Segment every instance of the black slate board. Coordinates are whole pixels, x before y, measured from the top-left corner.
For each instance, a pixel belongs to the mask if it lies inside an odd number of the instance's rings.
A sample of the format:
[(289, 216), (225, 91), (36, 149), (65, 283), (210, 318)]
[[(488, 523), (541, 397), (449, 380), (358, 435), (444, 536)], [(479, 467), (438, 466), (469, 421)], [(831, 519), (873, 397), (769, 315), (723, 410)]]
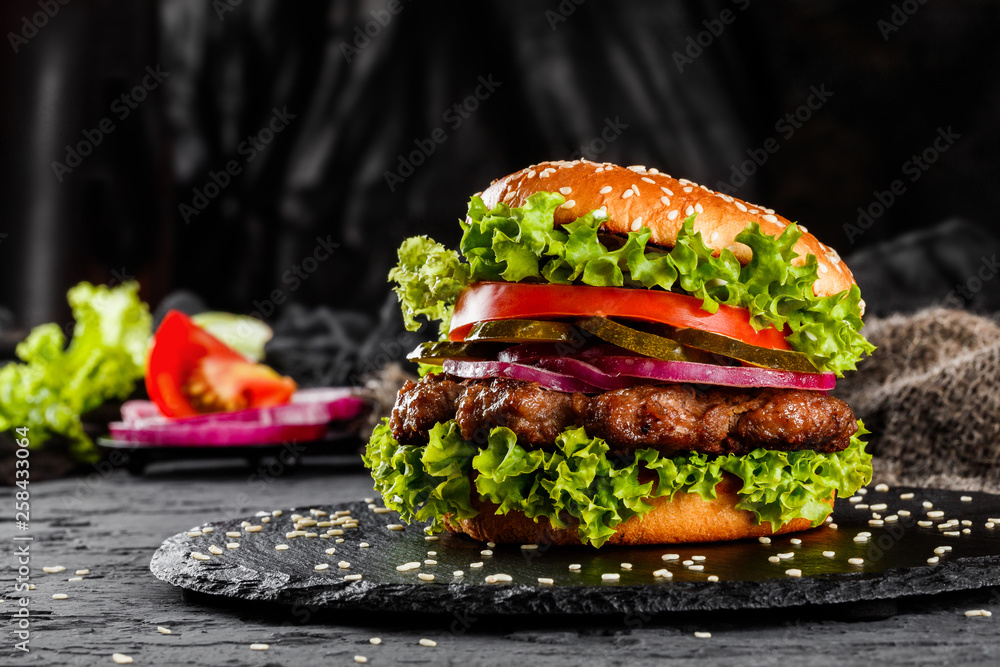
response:
[[(356, 610), (433, 613), (502, 614), (650, 614), (663, 612), (777, 608), (892, 599), (1000, 585), (1000, 530), (985, 527), (990, 516), (1000, 518), (1000, 495), (937, 490), (894, 488), (888, 491), (869, 490), (859, 503), (838, 499), (832, 519), (838, 525), (775, 538), (767, 546), (756, 541), (633, 548), (545, 548), (526, 550), (517, 545), (496, 545), (491, 556), (480, 555), (488, 546), (462, 536), (443, 535), (429, 542), (418, 524), (396, 532), (385, 527), (399, 520), (394, 512), (376, 513), (365, 502), (287, 510), (263, 524), (259, 516), (246, 519), (263, 530), (245, 533), (240, 520), (211, 523), (212, 532), (192, 537), (185, 532), (167, 539), (153, 557), (149, 568), (157, 578), (197, 593), (239, 600), (347, 611)], [(328, 512), (349, 510), (361, 525), (329, 538), (285, 536), (293, 528), (291, 514), (310, 515), (310, 509)], [(887, 504), (883, 517), (909, 510), (895, 522), (870, 527), (871, 505)], [(970, 531), (948, 536), (937, 526), (950, 519), (972, 522), (952, 529)], [(683, 567), (682, 560), (704, 555), (702, 572)], [(510, 574), (513, 583), (486, 583), (485, 577), (499, 573)], [(421, 561), (419, 569), (399, 573), (397, 564)], [(672, 579), (654, 578), (652, 573), (664, 567), (674, 573)], [(795, 556), (772, 564), (767, 557), (790, 552)], [(862, 530), (872, 534), (867, 543), (853, 541)], [(603, 573), (620, 573), (619, 581), (602, 581)], [(207, 562), (191, 558), (194, 551), (212, 556)], [(435, 574), (435, 581), (420, 581), (418, 572)], [(664, 562), (663, 554), (679, 554), (680, 560)], [(222, 555), (210, 555), (209, 545), (222, 547)], [(346, 574), (362, 574), (360, 581), (344, 581)], [(950, 553), (934, 554), (938, 546), (952, 546)], [(554, 579), (554, 585), (538, 584), (539, 576)], [(927, 512), (944, 511), (943, 518), (927, 518)], [(801, 578), (785, 574), (792, 567), (802, 571)], [(226, 531), (239, 531), (243, 537), (226, 538)], [(851, 565), (847, 559), (864, 558), (864, 565)], [(329, 570), (314, 570), (319, 563), (329, 563)], [(931, 527), (917, 526), (917, 521), (934, 521)], [(276, 544), (289, 544), (288, 550), (276, 551)], [(579, 572), (570, 571), (569, 564), (581, 564)], [(239, 543), (239, 549), (226, 549), (228, 542)], [(899, 499), (907, 491), (915, 494), (912, 499)], [(348, 561), (350, 569), (340, 569), (339, 561)], [(463, 570), (464, 577), (453, 577), (454, 570)], [(438, 564), (422, 564), (429, 557)], [(937, 555), (939, 563), (926, 562)], [(307, 528), (322, 533), (326, 528)]]

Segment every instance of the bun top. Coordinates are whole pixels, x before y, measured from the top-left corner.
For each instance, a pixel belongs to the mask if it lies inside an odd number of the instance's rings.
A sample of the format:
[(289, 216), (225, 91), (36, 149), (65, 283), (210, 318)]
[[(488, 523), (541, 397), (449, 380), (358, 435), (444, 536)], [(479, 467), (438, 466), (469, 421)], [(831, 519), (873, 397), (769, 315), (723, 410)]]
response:
[[(645, 226), (651, 229), (651, 242), (664, 247), (673, 247), (684, 219), (696, 212), (694, 230), (701, 233), (705, 244), (717, 252), (724, 248), (729, 248), (744, 266), (750, 261), (752, 254), (749, 247), (735, 241), (735, 237), (751, 222), (757, 222), (765, 234), (779, 235), (790, 222), (770, 209), (749, 203), (684, 179), (676, 179), (655, 169), (642, 166), (621, 167), (613, 164), (576, 160), (539, 163), (495, 181), (481, 195), (487, 207), (492, 208), (501, 202), (515, 208), (523, 205), (529, 196), (540, 191), (559, 192), (567, 200), (555, 213), (556, 225), (568, 223), (598, 208), (604, 209), (609, 215), (601, 228), (612, 233), (626, 234)], [(835, 250), (822, 243), (800, 225), (803, 234), (793, 249), (799, 256), (792, 261), (795, 266), (803, 264), (809, 254), (815, 255), (819, 262), (818, 277), (813, 286), (814, 295), (824, 297), (849, 289), (855, 282), (852, 274)]]

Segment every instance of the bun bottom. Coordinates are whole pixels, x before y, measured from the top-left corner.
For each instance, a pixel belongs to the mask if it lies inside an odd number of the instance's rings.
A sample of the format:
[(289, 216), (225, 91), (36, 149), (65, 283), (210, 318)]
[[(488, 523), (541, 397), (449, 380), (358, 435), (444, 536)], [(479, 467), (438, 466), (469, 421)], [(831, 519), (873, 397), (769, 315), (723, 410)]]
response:
[[(811, 521), (803, 518), (795, 519), (772, 531), (770, 523), (757, 524), (753, 512), (734, 508), (739, 500), (737, 493), (742, 484), (738, 478), (728, 474), (716, 487), (717, 499), (706, 501), (695, 493), (676, 493), (672, 499), (660, 498), (647, 500), (655, 508), (643, 516), (634, 516), (618, 525), (606, 544), (625, 546), (726, 541), (796, 532), (811, 529)], [(575, 525), (565, 529), (555, 529), (544, 516), (536, 522), (520, 512), (513, 511), (503, 515), (495, 514), (498, 505), (473, 497), (473, 505), (479, 514), (471, 519), (459, 519), (450, 515), (444, 516), (444, 524), (452, 533), (463, 533), (484, 542), (530, 544), (534, 543), (567, 546), (582, 544)], [(828, 502), (833, 505), (832, 496)]]

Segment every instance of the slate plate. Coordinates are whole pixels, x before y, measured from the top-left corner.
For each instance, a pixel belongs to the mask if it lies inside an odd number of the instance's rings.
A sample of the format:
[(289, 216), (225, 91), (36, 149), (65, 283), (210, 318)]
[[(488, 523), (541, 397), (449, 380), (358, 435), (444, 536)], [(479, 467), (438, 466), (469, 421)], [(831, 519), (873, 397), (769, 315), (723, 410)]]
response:
[[(197, 593), (240, 600), (331, 609), (433, 613), (506, 614), (649, 614), (662, 612), (777, 608), (891, 599), (1000, 585), (1000, 528), (986, 528), (989, 517), (1000, 518), (1000, 495), (936, 490), (895, 488), (881, 492), (871, 490), (856, 503), (838, 499), (833, 517), (837, 528), (825, 526), (798, 534), (773, 538), (768, 546), (757, 541), (634, 548), (588, 548), (495, 546), (491, 556), (480, 554), (488, 546), (461, 536), (444, 535), (428, 541), (418, 525), (396, 531), (385, 528), (398, 520), (395, 512), (375, 513), (366, 502), (290, 510), (263, 523), (260, 515), (246, 519), (263, 530), (248, 533), (239, 520), (206, 524), (212, 532), (191, 536), (185, 532), (167, 539), (152, 558), (150, 569), (157, 578)], [(313, 518), (328, 521), (336, 511), (350, 511), (360, 525), (329, 537), (285, 537), (294, 528), (291, 514), (310, 515), (310, 508), (330, 514)], [(873, 512), (899, 519), (881, 526), (868, 524)], [(510, 574), (512, 583), (485, 583), (487, 575)], [(406, 562), (421, 562), (421, 568), (401, 573), (395, 567)], [(946, 531), (938, 526), (949, 520), (969, 521)], [(652, 573), (664, 567), (672, 572), (672, 578), (655, 578)], [(619, 581), (602, 581), (603, 573), (619, 573)], [(195, 551), (211, 556), (206, 562), (191, 558)], [(872, 534), (867, 542), (854, 541), (861, 531)], [(705, 567), (700, 572), (683, 564), (684, 559)], [(417, 578), (420, 572), (435, 575), (433, 582)], [(538, 577), (554, 579), (553, 585), (538, 584)], [(220, 547), (224, 553), (212, 556), (209, 545)], [(363, 575), (359, 581), (344, 581), (348, 574)], [(863, 558), (863, 565), (850, 565), (848, 558)], [(678, 554), (678, 560), (663, 561), (663, 554)], [(935, 554), (939, 546), (952, 546), (952, 551)], [(785, 574), (793, 568), (801, 571), (801, 578)], [(307, 527), (322, 535), (329, 527)], [(241, 538), (225, 537), (227, 531), (240, 532)], [(780, 553), (793, 556), (769, 562)], [(580, 564), (580, 571), (570, 571), (569, 564)], [(277, 544), (288, 544), (288, 550), (275, 550)], [(908, 492), (916, 494), (910, 499), (899, 498)], [(328, 562), (326, 571), (314, 567)]]

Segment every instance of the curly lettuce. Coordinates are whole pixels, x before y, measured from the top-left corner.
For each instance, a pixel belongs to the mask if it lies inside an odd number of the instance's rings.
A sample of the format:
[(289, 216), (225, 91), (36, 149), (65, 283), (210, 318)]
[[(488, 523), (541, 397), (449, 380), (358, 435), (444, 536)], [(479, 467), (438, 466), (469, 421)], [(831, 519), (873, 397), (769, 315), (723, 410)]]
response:
[(387, 506), (399, 512), (402, 521), (429, 521), (428, 532), (440, 531), (445, 513), (467, 518), (477, 515), (470, 501), (473, 485), (480, 498), (496, 503), (498, 515), (517, 510), (536, 521), (543, 516), (556, 528), (576, 527), (581, 540), (598, 548), (606, 542), (621, 522), (650, 512), (650, 499), (672, 497), (679, 492), (695, 493), (707, 501), (716, 498), (715, 487), (727, 472), (742, 480), (737, 508), (753, 512), (758, 523), (769, 522), (774, 529), (795, 518), (807, 518), (814, 527), (822, 523), (831, 510), (827, 502), (833, 494), (850, 495), (872, 479), (871, 458), (861, 437), (868, 433), (861, 422), (847, 449), (830, 455), (811, 451), (784, 452), (758, 449), (742, 456), (731, 455), (712, 457), (694, 452), (679, 456), (664, 456), (654, 449), (641, 449), (623, 460), (609, 457), (610, 448), (602, 439), (589, 437), (582, 427), (565, 429), (556, 439), (554, 451), (530, 450), (517, 444), (514, 432), (502, 426), (492, 429), (482, 450), (462, 439), (454, 420), (434, 426), (427, 447), (402, 447), (393, 438), (386, 419), (374, 431), (363, 458)]
[(81, 415), (112, 399), (124, 400), (133, 392), (136, 383), (144, 374), (146, 352), (152, 333), (152, 321), (147, 305), (138, 298), (138, 284), (131, 281), (115, 287), (96, 286), (83, 282), (69, 290), (68, 298), (75, 320), (72, 339), (67, 347), (65, 334), (57, 324), (45, 324), (34, 328), (26, 339), (17, 346), (16, 353), (22, 363), (10, 363), (0, 369), (0, 431), (7, 431), (20, 427), (28, 427), (32, 446), (39, 446), (56, 433), (69, 439), (71, 454), (82, 460), (96, 460), (96, 448), (82, 426)]
[(442, 334), (447, 331), (456, 298), (465, 286), (479, 280), (525, 281), (659, 289), (692, 295), (702, 300), (702, 309), (714, 313), (721, 304), (748, 308), (754, 328), (788, 327), (792, 333), (787, 338), (794, 350), (807, 354), (817, 369), (842, 374), (875, 349), (861, 334), (860, 290), (856, 287), (828, 297), (816, 297), (812, 291), (819, 264), (812, 254), (799, 266), (793, 266), (794, 245), (803, 234), (793, 222), (778, 237), (764, 234), (757, 223), (752, 223), (735, 238), (752, 249), (752, 260), (744, 267), (728, 248), (715, 253), (694, 230), (695, 213), (684, 221), (673, 249), (648, 246), (651, 231), (647, 226), (612, 241), (599, 230), (607, 215), (601, 208), (557, 228), (554, 224), (554, 212), (565, 200), (559, 193), (537, 192), (522, 207), (512, 208), (502, 203), (489, 210), (478, 196), (469, 200), (468, 221), (462, 222), (461, 255), (423, 236), (405, 240), (399, 251), (400, 264), (390, 273), (389, 280), (395, 281), (407, 328), (418, 329), (417, 315), (440, 320)]

